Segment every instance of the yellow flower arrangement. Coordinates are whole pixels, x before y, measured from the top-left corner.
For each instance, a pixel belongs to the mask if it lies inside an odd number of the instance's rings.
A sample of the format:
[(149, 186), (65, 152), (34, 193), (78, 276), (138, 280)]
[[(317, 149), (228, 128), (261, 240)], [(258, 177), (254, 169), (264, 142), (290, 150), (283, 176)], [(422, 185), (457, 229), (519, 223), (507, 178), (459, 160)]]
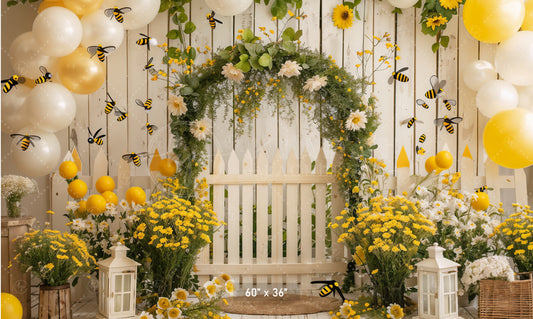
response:
[(533, 272), (533, 212), (529, 206), (525, 206), (515, 205), (517, 212), (513, 214), (496, 228), (494, 233), (504, 244), (506, 253), (509, 257), (513, 258), (520, 272)]
[(15, 243), (17, 254), (14, 259), (20, 264), (22, 270), (26, 272), (30, 271), (41, 280), (42, 284), (48, 286), (58, 286), (66, 284), (71, 278), (91, 271), (95, 265), (95, 261), (94, 257), (90, 255), (84, 242), (79, 239), (75, 234), (63, 233), (55, 230), (46, 229), (42, 230), (34, 230), (17, 239)]

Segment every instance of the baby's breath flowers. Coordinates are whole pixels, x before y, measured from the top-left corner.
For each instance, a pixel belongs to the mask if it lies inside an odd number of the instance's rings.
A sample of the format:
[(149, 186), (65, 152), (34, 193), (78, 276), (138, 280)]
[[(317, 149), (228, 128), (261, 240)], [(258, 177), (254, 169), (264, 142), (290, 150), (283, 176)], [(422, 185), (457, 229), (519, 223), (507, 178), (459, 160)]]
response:
[(14, 175), (6, 175), (1, 178), (1, 193), (2, 197), (6, 199), (6, 203), (9, 217), (19, 217), (21, 208), (20, 203), (23, 196), (33, 193), (37, 191), (37, 186), (36, 182), (32, 179), (26, 177)]

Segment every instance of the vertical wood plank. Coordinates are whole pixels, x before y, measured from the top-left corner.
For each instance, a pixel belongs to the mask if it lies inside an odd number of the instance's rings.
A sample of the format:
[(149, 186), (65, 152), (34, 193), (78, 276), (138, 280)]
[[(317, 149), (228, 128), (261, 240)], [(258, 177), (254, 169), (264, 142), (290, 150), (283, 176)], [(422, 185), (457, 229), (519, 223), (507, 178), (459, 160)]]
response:
[[(254, 218), (253, 214), (254, 196), (254, 185), (242, 185), (242, 248), (243, 254), (241, 263), (250, 265), (253, 264), (253, 254)], [(242, 175), (246, 176), (253, 175), (254, 171), (254, 164), (251, 152), (247, 150), (242, 161)], [(253, 276), (242, 276), (241, 284), (253, 284)]]
[[(312, 208), (313, 201), (312, 184), (300, 184), (300, 213), (301, 219), (300, 228), (301, 226), (300, 239), (301, 243), (300, 248), (301, 252), (300, 257), (300, 262), (303, 264), (310, 264), (312, 261)], [(311, 175), (311, 161), (308, 153), (306, 149), (303, 150), (300, 166), (300, 173), (303, 175)], [(301, 287), (305, 290), (311, 288), (310, 282), (311, 280), (311, 275), (301, 275)]]
[[(286, 207), (286, 214), (287, 218), (286, 229), (287, 233), (286, 252), (287, 257), (286, 259), (287, 263), (298, 263), (298, 235), (300, 232), (298, 222), (298, 184), (287, 184)], [(297, 175), (299, 170), (298, 165), (298, 161), (293, 150), (292, 149), (287, 160), (286, 169), (286, 173), (289, 175)], [(287, 285), (291, 285), (291, 289), (297, 283), (298, 277), (297, 275), (287, 275)]]
[(125, 198), (125, 194), (130, 185), (131, 170), (130, 166), (131, 165), (121, 158), (120, 158), (118, 163), (117, 176), (117, 189), (116, 193), (118, 198)]
[[(107, 159), (105, 153), (103, 149), (100, 149), (96, 155), (93, 162), (94, 164), (91, 176), (92, 176), (92, 181), (94, 184), (99, 177), (107, 175)], [(89, 185), (90, 188), (94, 186), (95, 185)]]
[(527, 184), (526, 175), (524, 171), (524, 169), (515, 169), (514, 172), (514, 185), (515, 197), (514, 202), (519, 204), (522, 205), (527, 205), (528, 203), (527, 188)]
[[(86, 175), (90, 174), (89, 159), (90, 154), (89, 153), (90, 145), (86, 141), (85, 137), (87, 136), (87, 127), (89, 124), (89, 99), (87, 95), (73, 94), (76, 102), (76, 115), (73, 121), (69, 127), (70, 139), (70, 145), (76, 147), (81, 161), (85, 169), (81, 173)], [(104, 127), (103, 132), (107, 129)]]
[[(480, 112), (478, 110), (477, 131), (478, 131), (477, 136), (478, 141), (477, 143), (478, 147), (477, 151), (478, 175), (486, 175), (485, 171), (486, 165), (484, 164), (486, 160), (489, 160), (483, 146), (483, 141), (482, 139), (485, 126), (489, 119)], [(494, 62), (495, 51), (497, 46), (490, 44), (483, 43), (479, 43), (479, 59), (488, 61), (493, 64)], [(473, 105), (475, 108), (475, 103)]]
[(472, 192), (474, 188), (474, 180), (476, 169), (474, 160), (471, 155), (469, 156), (470, 152), (467, 144), (460, 162), (460, 167), (461, 177), (460, 181), (461, 189), (464, 191)]
[[(89, 95), (88, 96), (89, 106), (88, 104), (89, 116), (89, 121), (84, 131), (80, 130), (82, 134), (77, 135), (79, 145), (88, 144), (89, 148), (89, 161), (84, 164), (90, 166), (91, 170), (94, 166), (94, 162), (100, 150), (106, 149), (108, 148), (107, 123), (106, 115), (104, 111), (106, 97), (106, 89), (107, 85), (104, 83), (97, 91)], [(91, 129), (92, 134), (95, 134), (98, 129), (102, 129), (99, 134), (106, 135), (103, 139), (103, 145), (100, 146), (95, 143), (90, 145), (87, 141), (89, 137), (87, 127)], [(107, 163), (106, 161), (105, 171), (105, 175), (107, 175)], [(95, 185), (88, 185), (90, 190)], [(90, 171), (90, 175), (95, 172)], [(96, 56), (92, 58), (96, 60)], [(107, 66), (109, 62), (105, 62)]]
[[(272, 213), (271, 217), (272, 221), (272, 228), (271, 243), (272, 251), (271, 264), (279, 264), (283, 262), (283, 219), (284, 215), (283, 202), (283, 184), (272, 184)], [(272, 165), (272, 176), (281, 176), (283, 173), (283, 164), (280, 151), (277, 149)], [(272, 284), (274, 285), (283, 283), (282, 274), (272, 276)]]
[[(213, 235), (213, 264), (224, 264), (224, 251), (225, 247), (224, 236), (224, 230), (225, 228), (222, 224), (218, 229)], [(221, 221), (225, 221), (225, 207), (224, 203), (225, 201), (224, 192), (225, 188), (224, 185), (213, 185), (213, 207), (214, 211), (217, 215), (217, 218)], [(225, 164), (223, 158), (218, 150), (214, 160), (213, 175), (224, 175), (224, 170)]]
[[(315, 215), (315, 262), (324, 262), (326, 258), (325, 242), (326, 236), (326, 184), (315, 184), (315, 208), (316, 206)], [(316, 160), (315, 174), (326, 174), (327, 170), (327, 164), (325, 155), (323, 150), (321, 149)]]
[[(228, 231), (228, 242), (227, 246), (228, 254), (228, 263), (233, 264), (239, 264), (239, 259), (240, 246), (239, 244), (241, 232), (240, 231), (240, 211), (239, 207), (240, 203), (240, 185), (228, 185), (227, 211), (228, 217), (227, 227)], [(228, 161), (228, 165), (227, 174), (234, 176), (239, 175), (239, 161), (235, 152), (233, 150)], [(238, 274), (236, 274), (238, 278)]]
[(493, 162), (490, 158), (487, 158), (485, 162), (485, 167), (484, 169), (485, 173), (486, 185), (495, 189), (489, 194), (490, 202), (494, 205), (498, 205), (501, 201), (500, 197), (501, 191), (501, 186), (498, 181), (499, 173), (499, 168), (497, 164)]
[[(269, 225), (268, 206), (269, 201), (268, 192), (268, 185), (262, 184), (257, 186), (257, 204), (256, 202), (257, 210), (257, 235), (256, 248), (257, 264), (266, 264), (268, 260), (268, 223)], [(257, 160), (257, 175), (268, 175), (268, 162), (264, 150), (259, 150)], [(268, 276), (257, 276), (257, 284), (267, 284)]]

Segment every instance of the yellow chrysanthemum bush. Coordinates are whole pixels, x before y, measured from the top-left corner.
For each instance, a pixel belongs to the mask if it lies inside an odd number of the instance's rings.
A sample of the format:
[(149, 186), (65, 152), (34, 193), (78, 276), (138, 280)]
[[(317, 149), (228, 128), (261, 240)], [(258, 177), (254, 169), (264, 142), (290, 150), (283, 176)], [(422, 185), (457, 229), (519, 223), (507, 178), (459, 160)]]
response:
[(79, 239), (76, 235), (49, 229), (43, 230), (32, 230), (16, 240), (15, 245), (17, 254), (15, 260), (19, 263), (21, 270), (27, 272), (29, 271), (41, 280), (41, 284), (47, 286), (60, 286), (68, 283), (70, 279), (91, 271), (95, 266), (95, 258), (89, 254), (85, 243)]
[(373, 288), (373, 299), (374, 305), (386, 305), (394, 304), (404, 305), (405, 279), (414, 271), (413, 260), (418, 253), (421, 240), (435, 233), (435, 229), (433, 223), (421, 214), (417, 203), (410, 201), (404, 196), (386, 196), (380, 195), (369, 199), (368, 203), (363, 202), (357, 207), (356, 216), (351, 216), (347, 210), (343, 211), (335, 223), (329, 224), (332, 229), (343, 229), (337, 241), (346, 243), (350, 250), (356, 252), (353, 257), (356, 262), (364, 265), (366, 271), (370, 278)]
[(513, 258), (520, 272), (533, 272), (533, 212), (529, 206), (525, 206), (515, 205), (518, 211), (513, 214), (495, 229), (495, 234), (504, 244), (506, 253), (509, 257)]
[(138, 211), (135, 220), (128, 225), (129, 241), (128, 245), (132, 251), (132, 258), (143, 263), (143, 269), (146, 277), (140, 281), (143, 285), (141, 289), (143, 295), (169, 296), (174, 288), (195, 288), (197, 283), (191, 274), (196, 256), (202, 248), (211, 242), (212, 235), (216, 228), (220, 225), (209, 201), (191, 200), (181, 198), (179, 194), (181, 188), (178, 179), (168, 179), (161, 182), (162, 190), (152, 194), (152, 202)]

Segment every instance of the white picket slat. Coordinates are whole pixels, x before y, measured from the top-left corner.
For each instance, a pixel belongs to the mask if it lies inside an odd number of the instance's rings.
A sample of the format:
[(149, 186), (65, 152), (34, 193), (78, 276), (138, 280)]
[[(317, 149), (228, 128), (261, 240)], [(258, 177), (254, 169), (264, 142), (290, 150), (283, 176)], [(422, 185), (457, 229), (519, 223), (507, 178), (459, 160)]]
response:
[[(283, 228), (284, 212), (283, 205), (284, 201), (283, 192), (283, 185), (277, 184), (272, 185), (272, 208), (271, 223), (272, 227), (271, 240), (271, 263), (276, 264), (282, 263), (283, 259), (283, 245), (284, 241), (283, 234)], [(283, 164), (280, 151), (277, 150), (272, 163), (272, 175), (283, 175)], [(272, 277), (272, 284), (281, 284), (283, 279), (281, 274)]]
[[(254, 189), (253, 185), (248, 184), (242, 186), (242, 264), (253, 264), (253, 256), (254, 218), (253, 220)], [(249, 150), (247, 150), (242, 161), (242, 175), (250, 175), (254, 173), (253, 159)], [(253, 283), (253, 276), (242, 276), (242, 280), (241, 283)]]
[[(240, 198), (240, 185), (229, 185), (227, 189), (228, 194), (227, 197), (227, 212), (228, 216), (227, 229), (228, 239), (227, 243), (228, 257), (228, 263), (239, 263), (239, 257), (240, 247), (239, 243), (240, 227), (240, 214), (239, 210)], [(235, 152), (233, 150), (228, 161), (228, 166), (227, 171), (229, 175), (239, 175), (239, 161)]]
[[(286, 261), (289, 263), (298, 263), (298, 236), (299, 230), (298, 219), (299, 215), (298, 204), (298, 184), (287, 184), (286, 195), (286, 214), (287, 218), (286, 229), (287, 234), (286, 247)], [(297, 174), (299, 169), (298, 161), (293, 150), (291, 150), (287, 160), (286, 169), (287, 174)], [(290, 274), (287, 278), (287, 284), (291, 284), (297, 283), (298, 277)]]
[[(225, 250), (224, 234), (225, 226), (220, 226), (213, 236), (213, 264), (224, 264), (224, 248)], [(225, 188), (224, 185), (214, 185), (213, 188), (213, 208), (219, 220), (224, 221), (225, 218), (224, 195)], [(214, 161), (213, 174), (219, 175), (224, 173), (224, 168), (225, 164), (223, 159), (219, 151), (217, 151)]]
[[(315, 203), (316, 207), (315, 214), (315, 260), (318, 262), (323, 262), (326, 258), (326, 249), (325, 245), (326, 237), (326, 233), (325, 229), (326, 223), (326, 184), (315, 184)], [(315, 169), (317, 174), (325, 174), (327, 170), (327, 165), (325, 155), (321, 148), (317, 157)]]
[[(312, 205), (313, 201), (312, 184), (300, 184), (300, 211), (301, 221), (300, 225), (301, 231), (300, 239), (301, 243), (300, 247), (301, 251), (301, 257), (300, 262), (303, 264), (308, 264), (312, 263)], [(308, 153), (305, 148), (302, 154), (300, 170), (301, 174), (311, 174), (311, 161)], [(307, 275), (301, 275), (302, 289), (309, 289), (310, 287), (311, 276)]]
[[(257, 221), (256, 225), (257, 229), (256, 254), (257, 258), (257, 264), (267, 264), (268, 258), (268, 203), (269, 199), (268, 194), (268, 185), (257, 185)], [(259, 150), (257, 157), (257, 175), (268, 175), (268, 162), (264, 150)], [(265, 276), (257, 276), (257, 284), (266, 284), (268, 278)]]

